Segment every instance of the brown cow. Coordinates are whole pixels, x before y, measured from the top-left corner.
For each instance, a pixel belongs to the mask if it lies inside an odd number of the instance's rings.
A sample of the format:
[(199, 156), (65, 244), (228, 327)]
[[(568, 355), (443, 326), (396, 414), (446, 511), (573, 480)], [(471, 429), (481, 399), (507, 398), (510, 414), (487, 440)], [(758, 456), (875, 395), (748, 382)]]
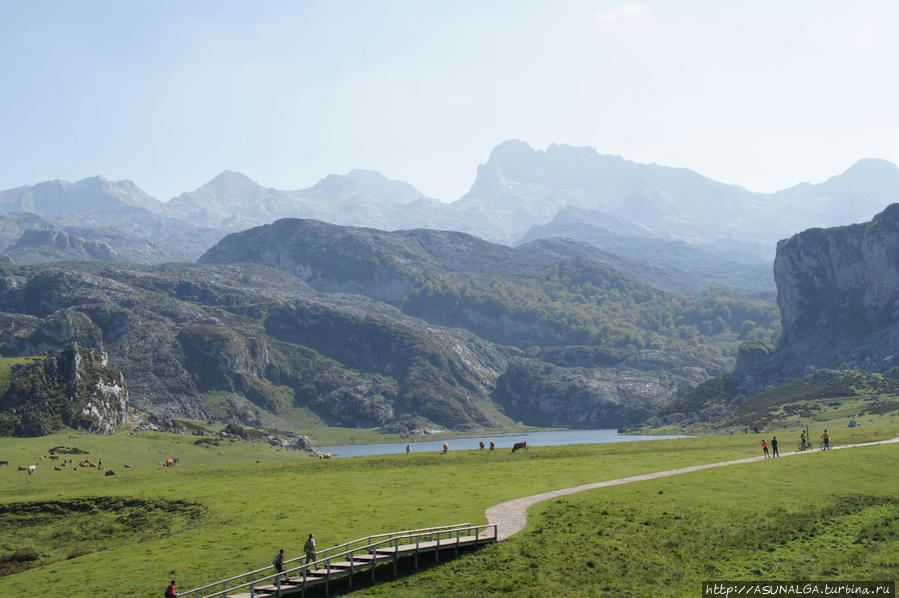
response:
[(131, 465), (126, 463), (125, 465), (124, 463), (124, 467), (127, 468), (131, 468)]
[(58, 471), (62, 471), (62, 467), (58, 466), (54, 466), (54, 470)]
[(449, 446), (447, 442), (444, 442), (443, 445), (443, 449), (442, 453), (445, 454), (447, 454), (449, 449)]
[(483, 441), (479, 441), (479, 447), (482, 451), (485, 447), (485, 442)]
[(18, 467), (18, 471), (27, 471), (28, 468), (24, 466), (19, 465)]
[(9, 464), (8, 460), (0, 460), (0, 466), (8, 466)]
[(54, 460), (58, 460), (59, 458), (59, 456), (54, 454), (51, 454), (49, 457), (49, 459)]
[(492, 439), (490, 442), (490, 449), (492, 452), (495, 448), (495, 443)]
[(513, 445), (512, 452), (514, 453), (518, 451), (518, 450), (522, 450), (527, 451), (527, 443), (523, 441), (524, 442), (518, 442)]

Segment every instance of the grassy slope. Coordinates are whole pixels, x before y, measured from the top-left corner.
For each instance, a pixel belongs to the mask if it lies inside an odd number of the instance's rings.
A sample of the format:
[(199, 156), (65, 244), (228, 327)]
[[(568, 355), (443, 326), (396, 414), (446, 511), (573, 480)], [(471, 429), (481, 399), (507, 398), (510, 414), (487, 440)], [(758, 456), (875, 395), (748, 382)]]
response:
[[(48, 517), (32, 529), (0, 520), (0, 554), (31, 547), (42, 554), (42, 566), (0, 579), (0, 595), (31, 595), (37, 587), (47, 595), (88, 596), (104, 591), (140, 596), (155, 593), (174, 575), (183, 589), (270, 563), (276, 548), (285, 547), (290, 557), (299, 554), (303, 537), (313, 530), (321, 547), (382, 531), (466, 521), (485, 522), (484, 508), (511, 498), (588, 482), (756, 454), (758, 437), (741, 435), (606, 445), (535, 448), (526, 455), (472, 451), (316, 461), (266, 446), (239, 442), (208, 448), (193, 447), (191, 438), (148, 433), (137, 438), (63, 435), (39, 439), (0, 439), (0, 458), (26, 465), (57, 444), (89, 449), (119, 474), (108, 478), (95, 470), (55, 471), (45, 463), (33, 477), (6, 467), (0, 470), (0, 506), (16, 502), (103, 496), (180, 500), (205, 506), (198, 520), (172, 513), (170, 518), (145, 519), (129, 534), (103, 514)], [(899, 454), (896, 445), (749, 465), (582, 494), (536, 507), (528, 529), (508, 542), (397, 583), (368, 590), (383, 595), (455, 595), (449, 585), (456, 575), (496, 594), (588, 595), (605, 592), (605, 585), (645, 582), (649, 576), (682, 593), (713, 573), (743, 572), (758, 551), (756, 536), (766, 543), (793, 520), (778, 518), (777, 506), (812, 514), (832, 506), (831, 494), (899, 495), (895, 475)], [(838, 443), (895, 436), (899, 426), (888, 429), (860, 428), (839, 432)], [(556, 557), (571, 551), (577, 539), (589, 539), (590, 553), (580, 555), (558, 574), (550, 573)], [(895, 533), (891, 532), (874, 542), (886, 564), (897, 564)], [(894, 506), (868, 505), (845, 516), (875, 522), (880, 509), (895, 521)], [(876, 563), (860, 558), (861, 565), (840, 563), (837, 574), (877, 572)], [(90, 540), (80, 545), (68, 530), (94, 516)], [(709, 559), (711, 544), (726, 530), (728, 560)], [(156, 465), (166, 456), (179, 456), (182, 464), (173, 470)], [(771, 533), (757, 535), (758, 521), (770, 521)], [(796, 561), (796, 571), (818, 573), (818, 568)], [(837, 525), (857, 525), (839, 515)], [(93, 552), (69, 560), (65, 557), (88, 550)], [(102, 542), (104, 530), (117, 541)], [(132, 468), (121, 467), (126, 457)]]

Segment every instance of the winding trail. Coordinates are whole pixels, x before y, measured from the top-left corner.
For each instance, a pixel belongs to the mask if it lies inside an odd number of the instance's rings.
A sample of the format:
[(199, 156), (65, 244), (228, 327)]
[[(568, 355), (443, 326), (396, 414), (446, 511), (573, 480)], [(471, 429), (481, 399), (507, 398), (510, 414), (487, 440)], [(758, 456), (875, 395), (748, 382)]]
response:
[[(651, 473), (587, 484), (533, 495), (501, 503), (487, 509), (486, 514), (489, 523), (498, 525), (498, 541), (502, 541), (524, 529), (527, 522), (527, 509), (533, 504), (582, 491), (620, 485), (640, 481), (665, 477), (719, 467), (755, 462), (765, 460), (764, 456), (693, 466)], [(849, 445), (835, 446), (832, 450), (872, 446), (884, 444), (899, 443), (899, 437), (887, 440)], [(819, 450), (800, 451), (782, 453), (781, 457), (812, 454), (820, 452)]]

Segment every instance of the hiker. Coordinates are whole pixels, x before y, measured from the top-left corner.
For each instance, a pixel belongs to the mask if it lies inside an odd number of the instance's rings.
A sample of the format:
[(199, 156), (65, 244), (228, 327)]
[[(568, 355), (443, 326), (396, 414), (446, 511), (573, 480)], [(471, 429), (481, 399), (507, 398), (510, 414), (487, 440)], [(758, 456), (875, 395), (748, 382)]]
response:
[(762, 443), (762, 445), (764, 453), (764, 457), (767, 459), (769, 456), (768, 446), (766, 441), (763, 438)]
[(312, 533), (310, 533), (306, 541), (304, 546), (304, 550), (306, 558), (306, 564), (312, 563), (316, 560), (315, 543), (314, 537)]
[[(281, 574), (284, 570), (284, 556), (285, 550), (282, 548), (276, 556), (273, 563), (276, 573)], [(286, 576), (283, 576), (283, 580), (287, 581)], [(280, 579), (276, 575), (276, 580)]]
[(407, 455), (411, 454), (412, 450), (410, 445), (406, 445), (405, 450), (405, 451)]
[(772, 436), (771, 446), (772, 448), (772, 458), (777, 457), (779, 457), (778, 446), (778, 442), (776, 438), (776, 436)]
[(178, 595), (176, 589), (176, 580), (172, 579), (170, 584), (165, 591), (165, 598), (177, 598)]
[(830, 437), (826, 429), (825, 429), (821, 437), (823, 441), (823, 449), (821, 450), (826, 450), (830, 449)]
[(805, 450), (808, 448), (807, 443), (806, 435), (804, 430), (802, 430), (801, 433), (800, 437), (801, 439), (800, 450)]

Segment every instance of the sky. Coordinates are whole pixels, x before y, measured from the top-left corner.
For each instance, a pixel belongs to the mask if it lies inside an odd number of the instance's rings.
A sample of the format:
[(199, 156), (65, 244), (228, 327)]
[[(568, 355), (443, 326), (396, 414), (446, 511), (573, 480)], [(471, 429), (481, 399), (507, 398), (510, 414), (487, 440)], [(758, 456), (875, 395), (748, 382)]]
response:
[(52, 179), (76, 180), (100, 174), (110, 179), (129, 179), (161, 201), (198, 187), (226, 168), (241, 172), (264, 185), (284, 189), (306, 188), (327, 175), (364, 167), (410, 183), (429, 196), (450, 202), (465, 194), (494, 146), (508, 139), (522, 139), (540, 150), (555, 142), (588, 147), (634, 161), (690, 168), (710, 178), (767, 193), (805, 181), (820, 182), (868, 156), (899, 163), (898, 3), (893, 1), (763, 0), (650, 1), (524, 0), (293, 1), (153, 0), (0, 2), (0, 190)]

